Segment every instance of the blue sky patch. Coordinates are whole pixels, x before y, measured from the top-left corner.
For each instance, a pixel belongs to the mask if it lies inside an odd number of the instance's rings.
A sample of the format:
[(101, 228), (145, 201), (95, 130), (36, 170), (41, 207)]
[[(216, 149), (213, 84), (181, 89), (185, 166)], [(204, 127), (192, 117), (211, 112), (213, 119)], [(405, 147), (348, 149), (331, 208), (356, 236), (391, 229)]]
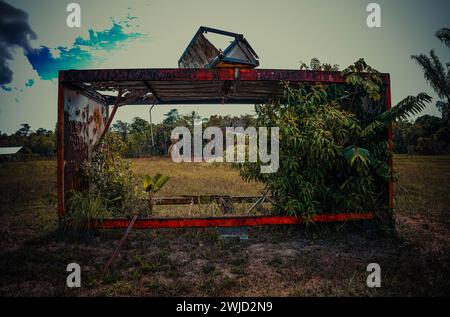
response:
[(114, 21), (113, 22), (113, 26), (109, 29), (102, 31), (95, 32), (93, 29), (89, 29), (89, 38), (84, 40), (81, 36), (77, 38), (74, 43), (75, 46), (84, 46), (89, 47), (100, 50), (110, 50), (115, 48), (121, 43), (125, 41), (139, 38), (143, 36), (142, 34), (138, 33), (125, 33), (122, 25)]
[(77, 37), (75, 40), (72, 47), (65, 47), (61, 46), (53, 49), (56, 54), (52, 54), (52, 49), (46, 46), (42, 46), (39, 48), (30, 50), (26, 55), (30, 63), (37, 72), (41, 79), (46, 80), (51, 80), (58, 77), (58, 71), (66, 69), (80, 69), (87, 68), (91, 65), (101, 61), (94, 52), (109, 51), (122, 46), (127, 41), (145, 37), (145, 35), (137, 32), (131, 33), (125, 33), (122, 24), (128, 25), (126, 22), (115, 22), (113, 19), (113, 24), (111, 28), (100, 31), (95, 31), (90, 28), (88, 38)]
[(34, 84), (35, 83), (33, 79), (29, 79), (25, 84), (26, 87), (32, 87)]

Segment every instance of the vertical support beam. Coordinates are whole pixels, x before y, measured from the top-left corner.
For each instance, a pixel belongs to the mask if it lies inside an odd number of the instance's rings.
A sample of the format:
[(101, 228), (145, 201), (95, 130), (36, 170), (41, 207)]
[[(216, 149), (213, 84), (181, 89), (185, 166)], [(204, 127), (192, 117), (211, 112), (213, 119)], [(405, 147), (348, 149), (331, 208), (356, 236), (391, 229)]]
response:
[(152, 94), (155, 99), (159, 102), (163, 102), (162, 101), (156, 92), (153, 88), (148, 82), (149, 81), (143, 81), (144, 84), (147, 88)]
[(60, 221), (64, 216), (65, 211), (64, 200), (64, 86), (62, 82), (63, 80), (64, 74), (61, 70), (59, 73), (58, 86), (58, 93), (57, 116), (57, 176), (58, 198), (58, 217)]
[[(391, 90), (390, 77), (391, 76), (387, 75), (387, 84), (386, 88), (387, 100), (387, 110), (390, 111), (391, 107)], [(393, 205), (393, 182), (389, 180), (388, 186), (389, 200), (388, 202), (389, 210), (390, 208), (392, 213)], [(389, 151), (393, 151), (392, 142), (393, 138), (392, 125), (390, 125), (388, 129), (388, 139), (389, 143), (388, 148), (389, 146)], [(389, 162), (389, 163), (392, 169), (393, 167), (393, 159), (392, 156)]]
[(156, 104), (157, 103), (153, 103), (151, 107), (149, 109), (149, 114), (150, 128), (152, 144), (152, 147), (154, 147), (154, 138), (153, 129), (152, 124), (153, 126), (152, 119), (152, 110)]
[(113, 110), (109, 116), (108, 120), (102, 133), (100, 137), (97, 146), (102, 141), (108, 131), (114, 117), (117, 111), (121, 97), (121, 95), (122, 93), (120, 89), (118, 92)]

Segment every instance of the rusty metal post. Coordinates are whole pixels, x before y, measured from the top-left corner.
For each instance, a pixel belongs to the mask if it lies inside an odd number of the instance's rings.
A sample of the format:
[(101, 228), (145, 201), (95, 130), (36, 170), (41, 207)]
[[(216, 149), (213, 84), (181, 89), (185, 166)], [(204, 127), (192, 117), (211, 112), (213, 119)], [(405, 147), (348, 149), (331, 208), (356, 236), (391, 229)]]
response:
[(152, 110), (156, 104), (157, 103), (153, 103), (149, 110), (149, 114), (150, 128), (152, 144), (152, 147), (154, 147), (154, 139), (152, 123)]
[[(388, 213), (385, 220), (390, 227), (393, 228), (395, 227), (395, 222), (393, 212), (393, 200), (394, 194), (393, 181), (389, 179), (388, 186)], [(392, 138), (393, 140), (392, 123), (388, 129), (388, 149), (391, 154), (389, 160), (389, 164), (392, 170), (393, 168), (393, 149)], [(390, 77), (387, 73), (386, 95), (386, 107), (389, 112), (391, 109), (391, 90)]]
[(119, 242), (110, 258), (106, 264), (103, 270), (103, 274), (104, 274), (108, 273), (109, 269), (109, 268), (117, 257), (125, 242), (129, 234), (137, 219), (138, 215), (137, 213), (136, 213), (131, 220), (124, 234)]
[[(387, 105), (386, 106), (388, 111), (392, 110), (391, 109), (391, 89), (390, 80), (389, 76), (388, 76), (386, 88)], [(389, 208), (393, 210), (393, 182), (389, 181), (388, 189), (389, 193)], [(388, 143), (389, 151), (392, 151), (392, 140), (393, 138), (392, 125), (390, 125), (388, 131)], [(391, 156), (389, 163), (392, 169), (393, 165), (393, 159)]]
[(114, 117), (117, 111), (121, 97), (121, 93), (122, 93), (121, 89), (119, 89), (118, 94), (116, 98), (115, 104), (112, 112), (109, 117), (104, 129), (99, 139), (98, 144), (100, 144), (103, 139), (108, 131)]
[(63, 80), (63, 74), (60, 70), (58, 81), (58, 93), (57, 116), (57, 170), (58, 204), (58, 218), (60, 222), (63, 219), (65, 211), (64, 200), (64, 86), (62, 82)]

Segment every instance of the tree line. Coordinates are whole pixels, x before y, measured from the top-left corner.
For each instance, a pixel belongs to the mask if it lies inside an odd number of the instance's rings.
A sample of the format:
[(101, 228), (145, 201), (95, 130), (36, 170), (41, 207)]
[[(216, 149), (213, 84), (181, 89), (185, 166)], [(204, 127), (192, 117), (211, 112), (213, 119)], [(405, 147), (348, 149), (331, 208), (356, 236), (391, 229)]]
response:
[[(432, 49), (429, 54), (412, 55), (411, 59), (415, 61), (423, 71), (426, 80), (437, 94), (439, 99), (435, 104), (441, 114), (441, 118), (430, 115), (423, 115), (413, 121), (403, 120), (398, 121), (393, 124), (393, 140), (395, 153), (437, 154), (450, 153), (450, 63), (443, 64)], [(194, 120), (201, 120), (204, 127), (212, 126), (225, 127), (249, 126), (254, 124), (255, 118), (248, 114), (239, 116), (223, 116), (213, 115), (208, 118), (201, 118), (198, 113), (194, 111), (186, 115), (181, 115), (177, 109), (171, 109), (165, 116), (164, 122), (157, 124), (151, 124), (147, 121), (139, 117), (135, 117), (131, 123), (119, 121), (112, 125), (112, 132), (119, 134), (126, 145), (123, 155), (127, 157), (139, 157), (155, 155), (167, 155), (168, 150), (171, 143), (170, 136), (172, 129), (177, 126), (192, 127)], [(25, 123), (14, 133), (9, 135), (0, 131), (0, 146), (24, 146), (17, 157), (49, 157), (55, 155), (56, 147), (56, 136), (53, 131), (40, 128), (33, 132), (29, 124)], [(318, 58), (312, 58), (310, 65), (301, 62), (300, 69), (327, 70), (338, 70), (339, 66), (319, 62)], [(450, 48), (450, 28), (441, 28), (434, 35), (445, 45)]]
[[(170, 138), (171, 132), (176, 126), (184, 126), (192, 129), (194, 120), (200, 120), (204, 128), (211, 126), (222, 127), (246, 127), (254, 125), (254, 116), (247, 114), (239, 116), (219, 115), (213, 115), (208, 118), (203, 118), (195, 111), (185, 115), (180, 115), (177, 109), (172, 109), (166, 113), (163, 122), (156, 124), (151, 124), (146, 120), (136, 116), (131, 123), (118, 120), (111, 126), (111, 132), (118, 134), (125, 144), (125, 148), (122, 153), (125, 157), (132, 158), (136, 157), (163, 156), (167, 155), (171, 142)], [(449, 118), (441, 118), (427, 114), (421, 116), (414, 120), (403, 120), (393, 124), (393, 134), (394, 152), (402, 154), (406, 153), (413, 154), (439, 154), (450, 153), (450, 123)], [(32, 131), (30, 124), (24, 123), (16, 132), (9, 135), (5, 133), (0, 133), (0, 147), (22, 146), (21, 151), (15, 155), (16, 158), (51, 157), (56, 156), (56, 136), (54, 131), (41, 128)]]

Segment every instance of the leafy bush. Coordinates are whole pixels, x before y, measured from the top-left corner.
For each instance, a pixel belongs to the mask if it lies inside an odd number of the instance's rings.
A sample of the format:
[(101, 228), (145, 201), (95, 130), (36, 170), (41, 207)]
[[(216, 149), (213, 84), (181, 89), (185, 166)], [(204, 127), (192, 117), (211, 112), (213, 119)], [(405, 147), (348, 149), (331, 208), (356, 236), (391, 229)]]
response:
[(394, 179), (394, 174), (389, 163), (391, 156), (390, 146), (386, 140), (387, 129), (392, 122), (399, 118), (404, 118), (408, 113), (421, 111), (430, 97), (425, 94), (407, 97), (389, 112), (384, 111), (383, 89), (381, 75), (362, 60), (358, 60), (355, 64), (343, 71), (348, 84), (339, 86), (303, 85), (297, 88), (285, 84), (285, 99), (254, 107), (257, 114), (257, 126), (279, 127), (280, 135), (280, 167), (276, 173), (268, 174), (260, 174), (260, 162), (239, 164), (241, 176), (246, 180), (257, 180), (263, 182), (268, 190), (276, 197), (282, 213), (301, 216), (309, 219), (318, 212), (352, 212), (375, 211), (386, 205), (386, 181)]
[(91, 160), (85, 164), (84, 170), (90, 185), (103, 197), (109, 201), (113, 201), (117, 202), (123, 200), (132, 187), (133, 175), (129, 162), (123, 159), (120, 154), (122, 149), (124, 148), (124, 142), (115, 134), (108, 134), (97, 148)]
[(84, 178), (91, 191), (97, 192), (99, 196), (106, 200), (107, 208), (116, 213), (125, 214), (144, 211), (146, 208), (140, 196), (141, 192), (136, 185), (134, 175), (131, 170), (130, 163), (120, 156), (125, 147), (125, 145), (118, 134), (114, 133), (108, 133), (97, 148), (91, 160), (84, 165)]

